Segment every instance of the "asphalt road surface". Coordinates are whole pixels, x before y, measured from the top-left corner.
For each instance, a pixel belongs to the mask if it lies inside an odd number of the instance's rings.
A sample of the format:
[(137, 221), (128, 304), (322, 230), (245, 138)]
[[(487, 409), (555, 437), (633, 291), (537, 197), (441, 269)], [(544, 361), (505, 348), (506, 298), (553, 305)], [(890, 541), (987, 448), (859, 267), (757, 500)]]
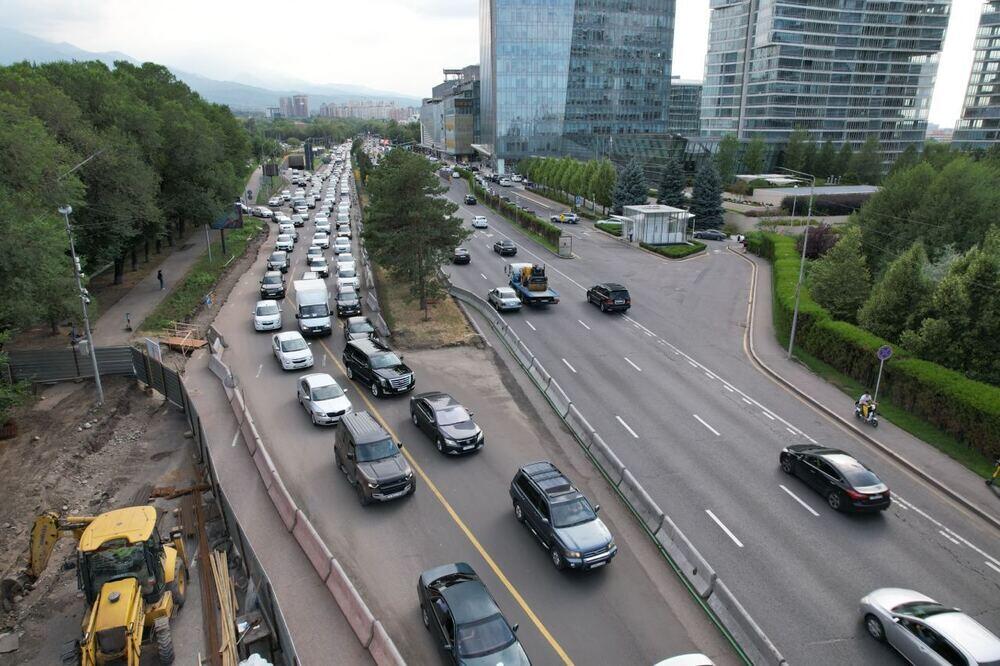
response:
[[(418, 573), (441, 563), (467, 561), (481, 574), (510, 621), (520, 623), (519, 636), (534, 663), (647, 664), (681, 653), (703, 650), (722, 664), (736, 663), (724, 641), (607, 488), (551, 414), (535, 411), (546, 406), (539, 395), (524, 392), (517, 378), (505, 375), (487, 350), (468, 348), (406, 354), (406, 362), (416, 371), (417, 392), (434, 389), (450, 392), (471, 409), (487, 436), (483, 451), (467, 458), (444, 458), (409, 421), (408, 396), (375, 400), (365, 389), (346, 380), (340, 360), (343, 341), (339, 326), (330, 337), (311, 340), (316, 367), (306, 372), (327, 372), (346, 388), (356, 410), (374, 410), (404, 443), (404, 451), (417, 471), (417, 494), (388, 504), (363, 507), (332, 459), (334, 429), (313, 427), (295, 398), (295, 380), (305, 372), (282, 372), (270, 352), (270, 333), (254, 333), (250, 314), (257, 296), (257, 283), (275, 238), (273, 232), (253, 268), (234, 290), (214, 323), (228, 343), (227, 362), (238, 377), (254, 418), (289, 489), (345, 568), (410, 663), (435, 663), (437, 650), (421, 623), (416, 594)], [(565, 470), (591, 499), (602, 504), (601, 516), (615, 535), (620, 551), (610, 566), (585, 574), (556, 571), (533, 537), (514, 519), (508, 494), (509, 482), (519, 464), (549, 457)], [(313, 229), (311, 220), (300, 232), (286, 279), (290, 293), (282, 302), (285, 330), (295, 330), (292, 282), (306, 269), (304, 256)]]
[[(467, 241), (472, 264), (447, 268), (455, 284), (482, 294), (504, 283), (503, 265), (512, 260), (546, 263), (551, 286), (561, 294), (560, 304), (504, 316), (605, 440), (726, 581), (791, 664), (828, 665), (902, 663), (896, 654), (868, 637), (858, 619), (858, 599), (874, 588), (892, 586), (913, 588), (965, 611), (1000, 634), (1000, 534), (863, 442), (852, 437), (754, 369), (742, 350), (749, 285), (749, 266), (726, 251), (724, 243), (708, 242), (709, 254), (675, 263), (625, 245), (585, 223), (565, 227), (573, 237), (574, 260), (559, 259), (481, 205), (464, 206), (465, 182), (455, 180), (447, 196), (459, 205), (459, 216), (487, 215), (490, 226)], [(881, 515), (847, 515), (833, 512), (818, 494), (779, 470), (778, 455), (784, 445), (813, 442), (845, 449), (870, 465), (892, 489), (895, 503)], [(603, 313), (585, 301), (585, 288), (602, 281), (622, 282), (630, 289), (633, 307), (627, 316)], [(494, 240), (511, 237), (520, 249), (515, 259), (501, 258), (491, 250)], [(852, 414), (853, 404), (845, 399), (843, 413)]]

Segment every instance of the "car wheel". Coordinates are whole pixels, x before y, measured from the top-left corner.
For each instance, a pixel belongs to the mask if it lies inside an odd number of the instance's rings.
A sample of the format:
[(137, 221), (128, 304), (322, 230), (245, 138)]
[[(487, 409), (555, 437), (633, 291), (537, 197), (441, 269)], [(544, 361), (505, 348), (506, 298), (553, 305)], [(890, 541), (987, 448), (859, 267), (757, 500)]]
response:
[(436, 440), (436, 447), (439, 453), (444, 453), (444, 444), (443, 440), (439, 435)]
[(356, 490), (358, 495), (359, 503), (363, 506), (367, 506), (372, 501), (366, 495), (361, 481), (356, 481)]
[(601, 312), (605, 313), (607, 312), (606, 305), (603, 303), (601, 303), (600, 308)]
[(514, 512), (516, 519), (520, 522), (524, 522), (524, 516), (523, 511), (520, 505), (514, 502)]
[(377, 398), (381, 397), (381, 390), (376, 380), (371, 383), (370, 390), (372, 395)]
[(885, 631), (881, 621), (872, 614), (866, 614), (864, 618), (865, 627), (869, 634), (876, 640), (880, 642), (885, 642), (886, 640)]
[(417, 416), (415, 412), (411, 412), (411, 419), (414, 425), (417, 426), (419, 425)]
[(564, 563), (562, 558), (559, 552), (553, 547), (550, 551), (550, 557), (555, 567), (560, 570), (564, 568)]
[(783, 472), (787, 474), (792, 474), (794, 470), (794, 463), (790, 457), (786, 457), (781, 460), (780, 465)]
[(346, 373), (347, 377), (350, 381), (354, 379), (354, 375), (352, 367), (348, 364), (346, 368)]
[(842, 495), (839, 491), (835, 490), (829, 493), (827, 497), (828, 505), (834, 510), (839, 512), (842, 508)]
[(425, 627), (429, 630), (430, 628), (430, 624), (428, 612), (425, 606), (421, 603), (421, 611), (422, 621)]
[(315, 413), (311, 412), (310, 411), (310, 416), (312, 424), (314, 425), (318, 425)]

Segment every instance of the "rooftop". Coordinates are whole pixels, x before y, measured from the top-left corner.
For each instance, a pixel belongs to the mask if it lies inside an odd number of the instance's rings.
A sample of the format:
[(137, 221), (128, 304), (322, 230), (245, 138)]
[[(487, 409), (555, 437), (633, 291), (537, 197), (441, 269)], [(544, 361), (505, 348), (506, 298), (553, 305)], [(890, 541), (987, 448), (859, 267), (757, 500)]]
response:
[(866, 185), (836, 185), (832, 186), (819, 186), (812, 188), (807, 186), (776, 188), (768, 188), (764, 191), (771, 193), (792, 196), (807, 196), (810, 191), (817, 195), (873, 194), (878, 192), (880, 188), (876, 186)]

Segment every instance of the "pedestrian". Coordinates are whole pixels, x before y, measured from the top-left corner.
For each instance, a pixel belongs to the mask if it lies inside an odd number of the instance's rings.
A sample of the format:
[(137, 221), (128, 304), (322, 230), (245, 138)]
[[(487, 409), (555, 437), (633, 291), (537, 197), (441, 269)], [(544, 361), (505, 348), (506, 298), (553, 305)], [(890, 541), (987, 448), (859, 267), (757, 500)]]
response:
[(628, 235), (628, 239), (629, 243), (632, 243), (633, 241), (633, 232), (630, 228)]
[(158, 270), (157, 274), (157, 278), (159, 282), (160, 288), (161, 291), (165, 288), (165, 283), (163, 275), (162, 270)]

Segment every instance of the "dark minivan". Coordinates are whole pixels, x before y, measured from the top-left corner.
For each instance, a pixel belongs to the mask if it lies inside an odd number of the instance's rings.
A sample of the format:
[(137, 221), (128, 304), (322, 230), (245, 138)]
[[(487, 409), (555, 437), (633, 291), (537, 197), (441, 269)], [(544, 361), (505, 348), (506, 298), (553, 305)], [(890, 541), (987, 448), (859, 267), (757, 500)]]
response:
[(631, 304), (630, 295), (626, 287), (617, 283), (601, 283), (594, 286), (587, 290), (587, 301), (598, 306), (602, 312), (627, 312)]
[(402, 358), (382, 343), (374, 340), (352, 340), (347, 342), (342, 356), (347, 377), (369, 387), (373, 396), (378, 397), (388, 394), (401, 394), (412, 390), (415, 386), (415, 380), (412, 370), (402, 362)]

